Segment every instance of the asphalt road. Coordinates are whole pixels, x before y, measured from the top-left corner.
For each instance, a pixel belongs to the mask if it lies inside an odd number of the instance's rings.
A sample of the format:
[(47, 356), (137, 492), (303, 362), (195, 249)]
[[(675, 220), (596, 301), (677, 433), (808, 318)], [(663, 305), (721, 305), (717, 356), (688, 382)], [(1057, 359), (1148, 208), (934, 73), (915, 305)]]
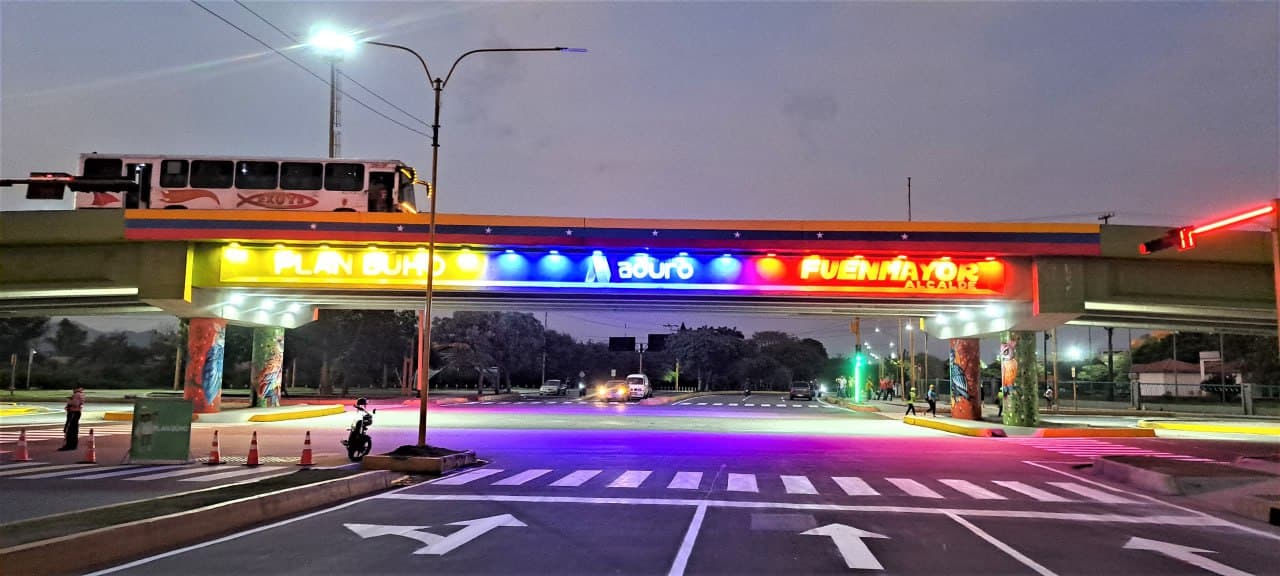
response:
[[(462, 404), (431, 409), (431, 444), (477, 450), (486, 466), (111, 569), (104, 573), (161, 574), (457, 573), (462, 574), (740, 574), (884, 572), (947, 574), (1273, 574), (1280, 533), (1275, 528), (1215, 517), (1103, 483), (1076, 466), (1105, 451), (1166, 453), (1172, 458), (1219, 459), (1230, 449), (1205, 443), (1129, 440), (1084, 445), (1074, 439), (1048, 444), (997, 438), (962, 438), (904, 424), (882, 416), (753, 394), (750, 407), (736, 393), (665, 406), (595, 403), (531, 398), (506, 404)], [(386, 448), (414, 441), (417, 412), (412, 406), (380, 410), (374, 424), (374, 444)]]

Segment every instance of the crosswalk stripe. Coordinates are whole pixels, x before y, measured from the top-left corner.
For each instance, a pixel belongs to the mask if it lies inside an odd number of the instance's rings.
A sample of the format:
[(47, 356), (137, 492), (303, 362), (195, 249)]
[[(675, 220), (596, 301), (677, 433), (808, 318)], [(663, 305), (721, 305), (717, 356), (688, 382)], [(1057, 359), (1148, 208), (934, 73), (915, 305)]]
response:
[(746, 474), (728, 473), (728, 479), (727, 490), (730, 491), (758, 493), (758, 488), (756, 478), (754, 474)]
[(879, 495), (879, 492), (870, 487), (867, 483), (860, 478), (856, 477), (833, 477), (832, 479), (844, 490), (847, 495), (854, 496), (872, 496)]
[(1061, 496), (1039, 489), (1018, 481), (993, 481), (993, 483), (1001, 486), (1013, 491), (1018, 492), (1031, 497), (1037, 500), (1047, 502), (1069, 502), (1070, 500)]
[(770, 404), (760, 404), (761, 407), (772, 407), (772, 405)]
[(1134, 503), (1133, 501), (1116, 495), (1091, 488), (1070, 482), (1048, 482), (1048, 484), (1102, 503), (1129, 504)]
[(744, 406), (755, 406), (755, 404), (753, 403), (745, 403)]
[(703, 475), (701, 472), (677, 472), (675, 476), (666, 488), (673, 489), (698, 489)]
[(463, 485), (475, 480), (503, 472), (503, 469), (479, 469), (448, 477), (433, 482), (434, 485)]
[(30, 462), (12, 463), (0, 465), (0, 470), (20, 468), (45, 465), (48, 463), (32, 461), (34, 462)]
[(208, 472), (216, 470), (216, 468), (203, 465), (197, 465), (195, 466), (188, 466), (181, 469), (162, 472), (133, 477), (124, 479), (127, 481), (145, 481), (186, 476)]
[(724, 404), (722, 403), (714, 403), (711, 405), (716, 406), (721, 406)]
[(741, 405), (738, 403), (730, 403), (729, 406), (736, 406), (734, 407)]
[(560, 487), (575, 487), (579, 486), (602, 472), (599, 470), (577, 470), (552, 483), (551, 486)]
[(800, 405), (796, 404), (798, 405), (791, 405), (791, 407), (796, 408), (803, 408), (806, 406), (804, 405)]
[(910, 496), (926, 498), (943, 499), (941, 495), (918, 482), (914, 480), (902, 478), (886, 478), (887, 481), (893, 484)]
[(940, 479), (939, 482), (948, 486), (975, 499), (988, 500), (1006, 500), (1007, 498), (1001, 495), (964, 480), (954, 479)]
[[(83, 469), (72, 469), (33, 475), (31, 476), (22, 476), (18, 479), (30, 480), (28, 479), (38, 479), (53, 478), (76, 475), (84, 473), (89, 470)], [(135, 466), (128, 466), (129, 468), (133, 468)]]
[(607, 486), (610, 488), (637, 488), (653, 473), (650, 471), (637, 471), (629, 470), (621, 474), (612, 482)]
[(531, 469), (493, 483), (495, 485), (521, 485), (529, 481), (538, 478), (552, 471), (549, 469)]
[(184, 467), (186, 465), (169, 465), (167, 466), (128, 467), (128, 469), (85, 475), (86, 476), (75, 476), (68, 479), (75, 480), (88, 480), (106, 478), (137, 474), (148, 472), (157, 472), (167, 470), (171, 470)]
[(817, 494), (817, 490), (807, 477), (803, 476), (787, 475), (782, 475), (781, 477), (787, 494)]
[(217, 473), (209, 475), (182, 479), (181, 482), (207, 482), (248, 475), (264, 473), (285, 469), (284, 467), (274, 466), (269, 466), (265, 467), (253, 467)]
[(49, 465), (38, 467), (13, 470), (7, 470), (0, 471), (0, 477), (7, 476), (13, 476), (21, 474), (50, 472), (56, 470), (61, 470), (71, 468), (84, 468), (93, 464), (61, 464), (59, 465)]

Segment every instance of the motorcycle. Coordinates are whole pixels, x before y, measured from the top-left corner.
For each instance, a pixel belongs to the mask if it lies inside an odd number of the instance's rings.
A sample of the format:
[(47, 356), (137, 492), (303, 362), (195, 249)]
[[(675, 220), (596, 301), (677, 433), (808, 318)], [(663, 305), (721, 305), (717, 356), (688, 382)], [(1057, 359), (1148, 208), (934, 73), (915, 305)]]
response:
[(359, 461), (371, 451), (372, 443), (367, 431), (373, 420), (373, 415), (377, 410), (370, 412), (361, 404), (356, 404), (357, 417), (349, 429), (349, 435), (347, 439), (340, 442), (346, 447), (349, 459), (353, 462)]

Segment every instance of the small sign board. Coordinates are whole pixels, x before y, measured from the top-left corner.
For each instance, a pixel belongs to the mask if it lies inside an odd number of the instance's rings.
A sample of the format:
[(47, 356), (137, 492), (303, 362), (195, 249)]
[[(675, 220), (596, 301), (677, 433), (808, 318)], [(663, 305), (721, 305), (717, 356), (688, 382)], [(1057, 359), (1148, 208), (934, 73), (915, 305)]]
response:
[(160, 464), (180, 464), (190, 462), (190, 441), (193, 406), (191, 401), (179, 399), (152, 399), (136, 399), (133, 415), (130, 451), (127, 459), (127, 463)]

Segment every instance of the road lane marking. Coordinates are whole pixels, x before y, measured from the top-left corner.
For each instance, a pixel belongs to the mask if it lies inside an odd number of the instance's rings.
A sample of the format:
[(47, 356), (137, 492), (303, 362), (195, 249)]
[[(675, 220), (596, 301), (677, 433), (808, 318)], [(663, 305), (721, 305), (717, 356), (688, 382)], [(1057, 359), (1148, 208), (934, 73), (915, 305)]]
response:
[(782, 475), (781, 478), (785, 487), (786, 493), (791, 494), (817, 494), (817, 490), (806, 476), (790, 475)]
[(549, 486), (562, 487), (576, 487), (581, 485), (603, 471), (600, 470), (577, 470), (567, 475), (553, 483)]
[(641, 471), (627, 470), (606, 487), (613, 488), (638, 488), (652, 473), (652, 471)]
[(688, 529), (683, 539), (679, 550), (667, 576), (682, 576), (686, 568), (690, 554), (705, 516), (707, 506), (701, 505), (696, 508)]
[(187, 465), (168, 465), (166, 466), (127, 467), (128, 469), (85, 475), (87, 476), (76, 476), (68, 479), (73, 480), (86, 480), (106, 478), (129, 475), (151, 472), (156, 472), (183, 468)]
[(755, 406), (755, 404), (753, 403), (745, 403), (744, 406)]
[(206, 482), (255, 474), (264, 473), (277, 472), (293, 469), (277, 466), (275, 467), (255, 467), (218, 473), (206, 476), (200, 476), (192, 478), (183, 478), (180, 482)]
[(730, 403), (729, 406), (736, 406), (734, 407), (741, 405), (738, 403)]
[(501, 473), (504, 469), (480, 469), (444, 478), (436, 482), (437, 485), (462, 485), (478, 479)]
[(797, 404), (795, 405), (791, 405), (792, 408), (803, 408), (806, 406)]
[(886, 478), (887, 481), (893, 484), (910, 496), (927, 498), (942, 499), (941, 495), (920, 483), (914, 480), (902, 478)]
[(748, 474), (728, 473), (727, 491), (758, 493), (758, 485), (754, 474)]
[(1070, 482), (1051, 482), (1047, 483), (1056, 487), (1085, 497), (1103, 503), (1130, 504), (1134, 503), (1132, 500), (1074, 483)]
[(986, 500), (1006, 500), (1007, 498), (1001, 495), (964, 480), (954, 479), (940, 479), (939, 482), (975, 499)]
[(705, 504), (709, 507), (748, 509), (782, 509), (816, 511), (896, 513), (930, 515), (945, 515), (954, 514), (966, 517), (1035, 519), (1122, 524), (1142, 524), (1184, 526), (1237, 526), (1227, 521), (1204, 515), (1127, 515), (1112, 513), (1050, 512), (1031, 510), (944, 508), (932, 506), (847, 505), (792, 502), (649, 498), (548, 496), (491, 494), (415, 494), (394, 493), (375, 496), (371, 499), (435, 502), (468, 501), (576, 504), (667, 506), (697, 506)]
[(761, 407), (772, 407), (772, 404), (760, 404)]
[(1070, 502), (1070, 500), (1061, 496), (1039, 489), (1018, 481), (993, 481), (993, 483), (1013, 491), (1018, 492), (1044, 502)]
[(44, 462), (21, 462), (19, 463), (12, 463), (4, 464), (0, 465), (0, 470), (11, 469), (35, 466), (42, 466), (48, 464)]
[(1022, 554), (1007, 544), (993, 537), (973, 524), (955, 514), (947, 514), (951, 519), (963, 526), (979, 537), (986, 541), (1005, 553), (1033, 570), (1042, 576), (1056, 576), (1055, 573)]
[(60, 470), (72, 468), (82, 468), (94, 465), (91, 464), (61, 464), (59, 465), (49, 465), (32, 468), (26, 468), (14, 470), (9, 469), (0, 471), (0, 477), (17, 475), (21, 474), (50, 472), (56, 470)]
[[(24, 480), (37, 479), (52, 478), (75, 475), (84, 473), (88, 470), (80, 469), (75, 469), (71, 470), (65, 470), (27, 476), (23, 476), (19, 478)], [(134, 466), (130, 466), (127, 468), (134, 468)]]
[(714, 403), (711, 405), (716, 406), (722, 406), (725, 404), (721, 403)]
[(516, 485), (520, 485), (549, 473), (551, 469), (531, 469), (493, 483), (493, 485), (501, 485), (505, 486)]
[(708, 403), (702, 402), (700, 403), (696, 403), (696, 405), (700, 406), (704, 406), (708, 405)]
[(675, 476), (666, 488), (671, 489), (699, 489), (703, 473), (699, 472), (677, 472)]
[(880, 493), (870, 487), (867, 483), (860, 478), (856, 477), (831, 477), (844, 491), (847, 495), (854, 496), (876, 496)]

